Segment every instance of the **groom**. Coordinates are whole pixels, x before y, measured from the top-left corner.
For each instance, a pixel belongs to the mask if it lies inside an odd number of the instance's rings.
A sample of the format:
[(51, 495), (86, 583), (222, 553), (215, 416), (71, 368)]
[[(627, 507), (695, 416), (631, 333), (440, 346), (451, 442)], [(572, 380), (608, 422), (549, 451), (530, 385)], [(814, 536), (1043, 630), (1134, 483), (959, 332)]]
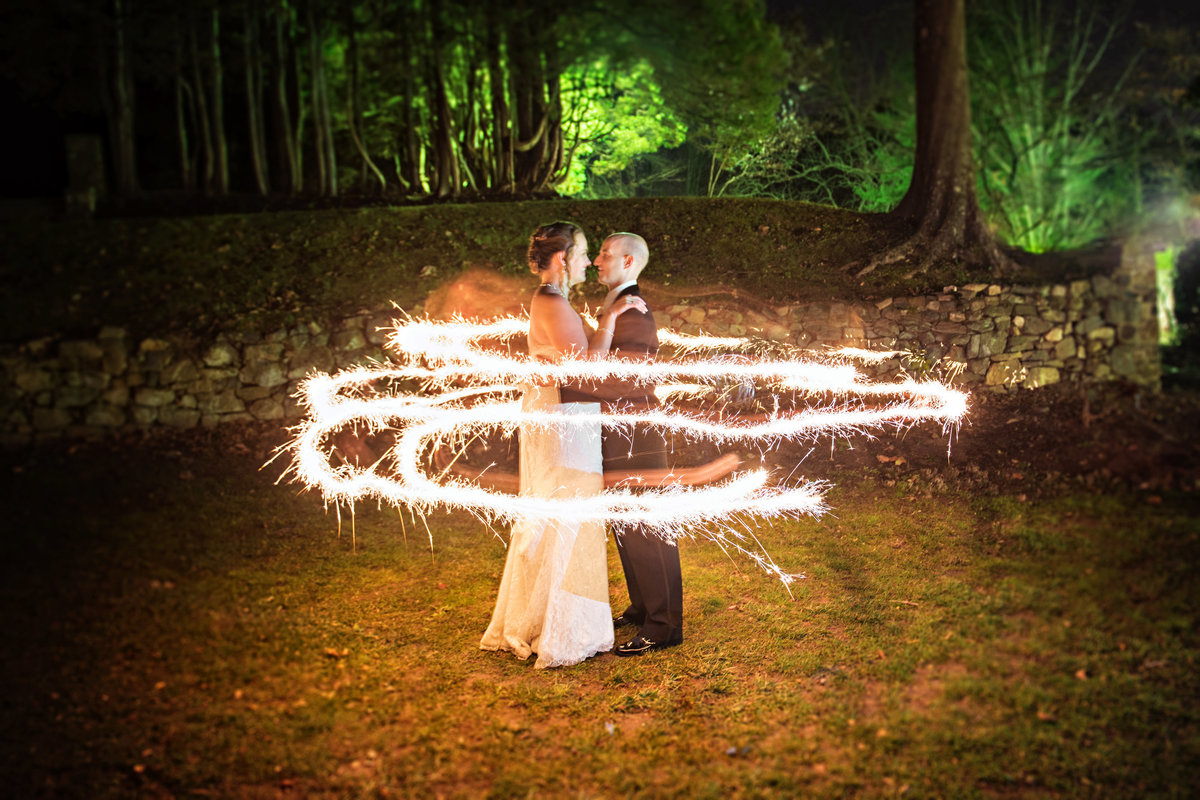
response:
[[(678, 548), (636, 524), (613, 529), (630, 597), (630, 606), (613, 620), (616, 627), (637, 627), (637, 636), (613, 649), (617, 656), (636, 656), (682, 643), (682, 583)], [(649, 260), (648, 246), (642, 237), (631, 233), (615, 233), (606, 239), (594, 261), (602, 284), (609, 288), (601, 312), (631, 296), (641, 297), (637, 279)], [(667, 467), (667, 444), (660, 430), (638, 425), (633, 431), (604, 428), (602, 442), (605, 470), (659, 469)], [(617, 317), (609, 357), (645, 360), (655, 357), (659, 346), (653, 314), (631, 310)], [(616, 404), (657, 405), (653, 386), (614, 381), (599, 387), (596, 393), (607, 407)]]

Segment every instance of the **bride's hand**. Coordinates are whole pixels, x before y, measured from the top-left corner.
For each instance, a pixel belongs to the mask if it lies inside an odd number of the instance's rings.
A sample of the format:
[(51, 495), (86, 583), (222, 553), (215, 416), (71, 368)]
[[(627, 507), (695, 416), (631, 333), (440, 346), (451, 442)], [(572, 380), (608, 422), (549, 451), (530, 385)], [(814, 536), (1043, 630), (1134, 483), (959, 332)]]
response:
[(643, 298), (635, 295), (627, 295), (614, 304), (609, 310), (606, 315), (610, 320), (600, 320), (600, 324), (604, 325), (606, 321), (611, 321), (615, 323), (616, 318), (627, 311), (634, 310), (644, 313), (648, 312), (648, 307)]

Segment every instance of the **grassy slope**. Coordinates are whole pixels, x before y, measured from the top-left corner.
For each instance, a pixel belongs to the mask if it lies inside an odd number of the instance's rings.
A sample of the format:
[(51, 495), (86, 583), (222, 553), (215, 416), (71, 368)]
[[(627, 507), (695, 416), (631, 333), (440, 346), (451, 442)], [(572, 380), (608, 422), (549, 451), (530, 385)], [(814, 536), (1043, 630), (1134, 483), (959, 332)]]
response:
[[(255, 470), (266, 452), (208, 456), (177, 451), (85, 450), (73, 456), (47, 449), (8, 463), (0, 592), (7, 641), (0, 660), (0, 780), (16, 796), (274, 796), (280, 788), (307, 797), (444, 796), (879, 796), (1184, 797), (1200, 779), (1195, 569), (1200, 561), (1200, 530), (1183, 496), (1151, 506), (1131, 495), (1066, 495), (1034, 502), (974, 496), (905, 479), (888, 488), (866, 475), (831, 492), (832, 515), (756, 530), (777, 561), (808, 573), (790, 596), (779, 583), (705, 542), (684, 542), (686, 643), (668, 653), (628, 660), (603, 655), (575, 668), (542, 672), (509, 656), (478, 651), (504, 559), (503, 543), (476, 521), (459, 515), (431, 517), (432, 555), (421, 523), (402, 525), (394, 512), (359, 509), (354, 553), (347, 520), (340, 536), (318, 501)], [(614, 604), (624, 597), (616, 552), (609, 554)]]
[(292, 320), (346, 314), (361, 308), (380, 309), (393, 300), (411, 309), (441, 282), (468, 266), (484, 265), (521, 274), (528, 235), (536, 225), (561, 218), (576, 220), (592, 233), (593, 255), (601, 237), (615, 230), (632, 230), (647, 237), (653, 257), (648, 277), (677, 284), (725, 284), (774, 299), (866, 297), (916, 293), (988, 277), (952, 265), (905, 282), (906, 265), (882, 268), (858, 282), (842, 266), (897, 241), (905, 232), (882, 215), (862, 215), (821, 206), (763, 200), (674, 198), (606, 201), (553, 201), (285, 212), (181, 218), (6, 223), (0, 231), (0, 341), (19, 341), (51, 334), (87, 335), (106, 323), (129, 326), (140, 336), (174, 331), (199, 333), (239, 323), (260, 329)]

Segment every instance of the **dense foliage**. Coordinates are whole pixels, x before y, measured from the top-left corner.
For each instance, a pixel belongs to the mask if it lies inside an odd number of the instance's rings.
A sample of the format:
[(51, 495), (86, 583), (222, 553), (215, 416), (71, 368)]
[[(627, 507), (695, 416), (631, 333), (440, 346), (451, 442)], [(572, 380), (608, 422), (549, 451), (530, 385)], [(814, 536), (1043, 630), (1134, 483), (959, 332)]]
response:
[[(903, 196), (912, 170), (915, 134), (910, 10), (885, 4), (867, 15), (820, 15), (806, 6), (743, 0), (651, 5), (630, 0), (444, 0), (187, 0), (13, 0), (0, 15), (4, 73), (32, 102), (52, 106), (66, 132), (103, 128), (115, 191), (178, 189), (196, 193), (368, 194), (392, 199), (566, 195), (595, 198), (660, 195), (737, 195), (813, 201), (859, 211), (890, 211)], [(1155, 209), (1160, 198), (1200, 186), (1200, 89), (1196, 31), (1103, 18), (1097, 6), (1055, 0), (1005, 0), (969, 8), (968, 45), (979, 197), (991, 227), (1004, 242), (1034, 251), (1076, 247), (1123, 230), (1138, 213)]]

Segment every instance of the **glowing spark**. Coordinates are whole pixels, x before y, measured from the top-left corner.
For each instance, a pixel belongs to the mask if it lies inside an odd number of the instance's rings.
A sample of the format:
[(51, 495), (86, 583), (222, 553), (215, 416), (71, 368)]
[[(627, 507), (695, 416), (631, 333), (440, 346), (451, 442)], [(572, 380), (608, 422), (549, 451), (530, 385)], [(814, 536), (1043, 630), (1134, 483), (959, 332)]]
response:
[[(616, 487), (596, 495), (546, 497), (504, 494), (431, 468), (429, 453), (438, 448), (457, 449), (456, 460), (469, 442), (492, 430), (509, 436), (523, 426), (598, 428), (629, 432), (637, 423), (647, 423), (688, 440), (713, 442), (724, 447), (743, 442), (765, 449), (779, 444), (933, 420), (950, 427), (966, 412), (966, 395), (934, 381), (877, 383), (866, 380), (850, 362), (873, 362), (895, 355), (848, 349), (829, 353), (823, 361), (793, 348), (782, 356), (746, 356), (767, 349), (762, 342), (730, 337), (691, 336), (660, 329), (660, 340), (681, 355), (672, 360), (646, 361), (568, 359), (554, 364), (510, 352), (508, 342), (527, 333), (528, 319), (509, 317), (488, 322), (412, 320), (397, 324), (387, 340), (397, 362), (309, 376), (300, 386), (299, 397), (310, 412), (290, 445), (296, 479), (321, 491), (327, 502), (352, 504), (367, 497), (425, 515), (437, 508), (466, 510), (489, 522), (527, 517), (642, 524), (667, 539), (699, 534), (741, 551), (786, 583), (793, 579), (762, 554), (741, 546), (752, 539), (733, 525), (742, 518), (822, 513), (824, 484), (811, 482), (797, 486), (773, 484), (764, 470), (744, 471), (717, 485), (699, 487), (674, 485), (638, 492)], [(655, 387), (658, 398), (690, 398), (695, 406), (619, 407), (600, 414), (580, 405), (559, 411), (524, 412), (518, 399), (523, 385), (588, 385), (615, 379)], [(370, 432), (393, 431), (395, 443), (375, 465), (333, 464), (330, 439), (341, 430), (362, 427)], [(729, 413), (730, 386), (738, 403), (770, 397), (772, 411), (757, 414)], [(803, 396), (857, 398), (832, 405), (828, 400), (797, 404)], [(694, 404), (696, 398), (719, 401), (715, 407)]]

